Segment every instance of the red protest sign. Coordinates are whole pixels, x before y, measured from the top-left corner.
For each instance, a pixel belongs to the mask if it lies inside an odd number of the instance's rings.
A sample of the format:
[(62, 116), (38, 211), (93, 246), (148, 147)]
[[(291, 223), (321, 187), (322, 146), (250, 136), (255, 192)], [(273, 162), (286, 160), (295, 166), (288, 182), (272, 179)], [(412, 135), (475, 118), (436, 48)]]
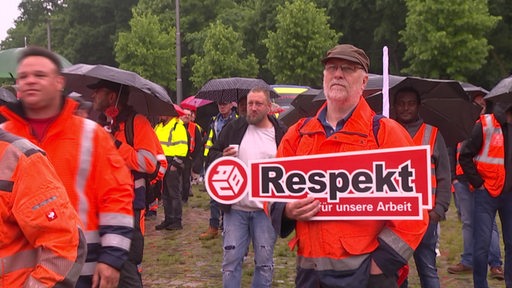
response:
[[(307, 196), (313, 197), (322, 202), (321, 211), (313, 218), (319, 220), (347, 219), (421, 219), (423, 209), (430, 209), (432, 205), (430, 174), (430, 155), (429, 146), (408, 147), (328, 154), (281, 158), (250, 161), (249, 166), (249, 199), (276, 202), (285, 202), (303, 198)], [(216, 164), (229, 165), (220, 158)], [(231, 203), (237, 202), (230, 197)], [(238, 194), (239, 199), (244, 195)], [(216, 170), (216, 174), (223, 174)], [(239, 165), (237, 169), (243, 169)]]
[(210, 196), (219, 203), (228, 204), (232, 204), (238, 202), (245, 194), (249, 182), (247, 169), (244, 163), (237, 158), (231, 157), (223, 157), (225, 158), (220, 158), (211, 163), (205, 175), (205, 182), (206, 188)]

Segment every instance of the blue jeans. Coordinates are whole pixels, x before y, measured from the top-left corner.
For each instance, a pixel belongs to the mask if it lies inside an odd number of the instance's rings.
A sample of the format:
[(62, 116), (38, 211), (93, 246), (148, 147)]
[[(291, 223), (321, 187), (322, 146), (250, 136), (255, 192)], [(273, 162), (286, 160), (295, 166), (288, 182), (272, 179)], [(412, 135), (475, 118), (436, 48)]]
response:
[(474, 192), (474, 199), (475, 203), (474, 210), (474, 216), (473, 220), (474, 226), (473, 232), (474, 238), (479, 240), (474, 242), (473, 259), (473, 275), (474, 287), (483, 288), (488, 288), (487, 277), (487, 262), (489, 251), (489, 247), (492, 236), (492, 224), (496, 216), (496, 212), (498, 212), (502, 225), (503, 240), (505, 247), (505, 282), (507, 287), (512, 287), (512, 195), (512, 191), (503, 191), (502, 194), (495, 198), (491, 196), (486, 189), (476, 189)]
[(243, 259), (249, 248), (250, 240), (253, 243), (255, 268), (252, 281), (252, 287), (272, 287), (272, 282), (274, 265), (273, 258), (274, 245), (276, 244), (277, 235), (271, 223), (270, 218), (261, 210), (250, 212), (232, 209), (224, 214), (224, 226), (223, 241), (224, 253), (222, 266), (223, 278), (223, 287), (227, 288), (232, 287), (241, 288), (242, 268)]
[[(470, 191), (468, 182), (458, 182), (454, 184), (456, 198), (458, 203), (458, 207), (461, 218), (462, 225), (463, 247), (463, 252), (461, 255), (461, 263), (466, 266), (473, 267), (473, 224), (474, 202), (474, 193)], [(489, 249), (489, 254), (488, 263), (490, 267), (496, 267), (502, 265), (500, 248), (499, 243), (499, 232), (494, 218), (492, 226), (492, 236)]]
[(212, 198), (210, 198), (210, 214), (209, 225), (210, 227), (218, 229), (220, 227), (220, 223), (221, 211), (217, 202)]
[(420, 279), (421, 287), (435, 288), (439, 288), (440, 284), (436, 266), (436, 251), (435, 251), (438, 238), (438, 231), (437, 233), (438, 222), (430, 221), (427, 230), (422, 239), (419, 245), (416, 249), (413, 255), (415, 261), (418, 274)]

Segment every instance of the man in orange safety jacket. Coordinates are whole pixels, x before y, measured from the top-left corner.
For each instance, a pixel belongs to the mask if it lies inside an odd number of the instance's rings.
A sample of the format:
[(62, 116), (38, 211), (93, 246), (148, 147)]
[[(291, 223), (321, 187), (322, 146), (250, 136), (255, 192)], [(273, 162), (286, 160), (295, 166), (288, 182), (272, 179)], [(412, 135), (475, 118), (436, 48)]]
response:
[(505, 246), (505, 266), (504, 273), (506, 287), (512, 287), (512, 208), (512, 169), (512, 151), (511, 147), (512, 135), (512, 104), (497, 102), (493, 107), (493, 113), (480, 115), (480, 121), (476, 123), (469, 138), (463, 142), (459, 158), (459, 162), (470, 184), (474, 187), (473, 234), (475, 240), (473, 244), (473, 277), (474, 287), (488, 287), (487, 278), (487, 263), (491, 239), (493, 222), (497, 212), (501, 220), (503, 241)]
[[(397, 271), (406, 264), (425, 232), (428, 222), (425, 210), (423, 220), (337, 220), (309, 221), (320, 209), (320, 202), (311, 197), (303, 199), (285, 203), (277, 202), (266, 205), (267, 212), (272, 218), (273, 225), (280, 236), (285, 237), (295, 229), (297, 235), (290, 243), (291, 247), (297, 246), (297, 264), (296, 287), (397, 287)], [(347, 44), (340, 44), (328, 51), (324, 59), (323, 86), (327, 102), (318, 112), (315, 117), (303, 119), (290, 127), (279, 145), (277, 157), (285, 157), (408, 146), (413, 145), (412, 139), (400, 124), (388, 118), (374, 119), (375, 114), (364, 99), (362, 93), (368, 81), (369, 59), (363, 50)], [(380, 127), (375, 136), (372, 127), (374, 121), (378, 121)]]
[(76, 287), (117, 287), (119, 280), (120, 270), (127, 258), (133, 232), (133, 183), (128, 169), (113, 143), (112, 137), (101, 127), (93, 121), (74, 115), (78, 103), (62, 95), (65, 80), (61, 73), (61, 64), (55, 54), (43, 48), (37, 47), (27, 47), (22, 53), (19, 59), (17, 71), (17, 84), (20, 101), (9, 106), (2, 106), (0, 112), (9, 120), (3, 124), (6, 130), (26, 138), (40, 147), (46, 152), (58, 175), (64, 184), (69, 198), (84, 226), (88, 252), (86, 262), (81, 271)]
[(0, 287), (74, 287), (85, 260), (86, 248), (85, 239), (78, 216), (70, 203), (64, 187), (42, 150), (28, 141), (13, 135), (0, 129), (0, 191), (0, 234), (2, 238), (0, 242), (0, 262), (2, 266), (0, 273)]
[(448, 154), (444, 138), (438, 130), (438, 128), (425, 123), (419, 114), (421, 99), (418, 91), (411, 87), (403, 87), (394, 94), (393, 106), (397, 121), (404, 126), (413, 139), (415, 145), (430, 145), (432, 198), (433, 204), (432, 208), (429, 212), (429, 225), (425, 234), (414, 253), (414, 259), (422, 287), (429, 287), (433, 288), (440, 287), (440, 283), (436, 266), (436, 247), (439, 237), (437, 230), (439, 222), (446, 219), (446, 212), (449, 207), (451, 196), (451, 187), (450, 166)]
[(108, 129), (115, 139), (115, 145), (128, 168), (132, 173), (134, 184), (134, 200), (133, 204), (134, 214), (134, 233), (131, 244), (129, 258), (122, 268), (119, 286), (124, 287), (142, 287), (142, 280), (137, 266), (142, 263), (144, 244), (143, 232), (144, 222), (144, 210), (146, 206), (146, 197), (147, 189), (151, 180), (163, 179), (167, 166), (167, 162), (155, 133), (149, 121), (145, 116), (136, 113), (134, 109), (128, 103), (130, 91), (129, 86), (106, 80), (101, 80), (93, 84), (86, 86), (94, 91), (93, 96), (94, 101), (93, 108), (97, 111), (104, 113), (109, 123)]

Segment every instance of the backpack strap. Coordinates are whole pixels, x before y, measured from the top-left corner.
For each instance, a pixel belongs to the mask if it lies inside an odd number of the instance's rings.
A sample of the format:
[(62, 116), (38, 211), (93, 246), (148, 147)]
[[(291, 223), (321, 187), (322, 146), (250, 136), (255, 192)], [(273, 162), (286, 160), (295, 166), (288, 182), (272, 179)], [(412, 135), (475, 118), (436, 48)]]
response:
[(372, 121), (372, 128), (374, 137), (376, 141), (378, 147), (380, 146), (378, 138), (378, 134), (380, 127), (380, 119), (385, 118), (385, 116), (380, 114), (375, 114)]

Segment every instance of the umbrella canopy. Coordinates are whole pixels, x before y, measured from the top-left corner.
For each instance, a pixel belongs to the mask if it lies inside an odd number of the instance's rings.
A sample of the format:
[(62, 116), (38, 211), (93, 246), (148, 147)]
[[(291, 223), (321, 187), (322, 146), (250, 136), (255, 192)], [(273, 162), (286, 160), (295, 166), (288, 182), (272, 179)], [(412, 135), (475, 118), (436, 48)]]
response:
[(289, 127), (296, 123), (299, 119), (307, 117), (309, 117), (307, 112), (299, 108), (291, 107), (285, 111), (279, 114), (279, 120), (288, 127)]
[[(24, 48), (10, 48), (12, 49), (0, 50), (0, 78), (9, 78), (13, 79), (16, 78), (16, 71), (18, 64), (18, 59), (22, 52)], [(61, 64), (63, 68), (68, 67), (72, 65), (69, 61), (62, 56), (55, 53), (59, 59)]]
[(16, 102), (17, 100), (16, 96), (10, 91), (8, 89), (1, 87), (0, 88), (0, 102), (9, 103)]
[[(383, 87), (383, 76), (378, 74), (368, 74), (368, 82), (363, 92), (363, 96), (366, 97), (381, 92)], [(390, 88), (395, 86), (395, 85), (399, 83), (406, 78), (405, 76), (389, 75), (389, 86)]]
[(181, 100), (180, 106), (183, 108), (188, 109), (193, 111), (197, 111), (198, 108), (209, 104), (212, 103), (213, 103), (213, 101), (204, 99), (196, 98), (197, 97), (193, 95), (186, 98), (182, 101)]
[(490, 92), (489, 91), (481, 87), (476, 86), (472, 84), (465, 82), (460, 82), (461, 85), (466, 92), (469, 96), (471, 100), (478, 96), (484, 96), (488, 94)]
[(264, 80), (259, 79), (247, 78), (234, 77), (230, 78), (213, 79), (209, 81), (200, 89), (196, 95), (196, 98), (205, 99), (217, 102), (238, 102), (238, 99), (245, 97), (252, 88), (260, 87), (269, 90), (271, 98), (276, 98), (280, 96), (274, 91), (271, 88)]
[(497, 102), (512, 103), (512, 76), (503, 79), (493, 88), (491, 90), (484, 98), (485, 100), (489, 100), (493, 102)]
[[(301, 111), (299, 114), (304, 116), (302, 117), (310, 117), (316, 115), (317, 111), (322, 106), (325, 101), (325, 97), (322, 90), (310, 88), (308, 90), (296, 96), (295, 98), (291, 103), (292, 106)], [(314, 101), (317, 97), (319, 98), (323, 97), (324, 101)]]
[(210, 100), (202, 99), (198, 98), (195, 96), (189, 96), (180, 103), (180, 107), (191, 110), (196, 112), (196, 117), (195, 122), (199, 125), (204, 129), (207, 127), (212, 117), (218, 114), (219, 112), (217, 103)]
[[(481, 108), (473, 104), (459, 82), (450, 80), (442, 80), (410, 77), (406, 77), (404, 80), (393, 86), (390, 90), (390, 117), (394, 119), (394, 111), (392, 103), (394, 102), (394, 94), (403, 87), (411, 87), (415, 89), (419, 92), (421, 98), (420, 115), (426, 123), (435, 126), (439, 128), (447, 144), (454, 145), (468, 137), (476, 120), (478, 119)], [(382, 110), (382, 94), (378, 93), (366, 98), (369, 105), (379, 114)]]
[(130, 87), (130, 92), (128, 102), (138, 113), (150, 116), (176, 116), (178, 115), (169, 96), (164, 88), (144, 78), (133, 72), (120, 69), (104, 65), (77, 64), (63, 69), (63, 74), (66, 79), (66, 89), (69, 91), (75, 91), (90, 99), (93, 91), (86, 86), (95, 83), (101, 79), (110, 81), (125, 85)]

